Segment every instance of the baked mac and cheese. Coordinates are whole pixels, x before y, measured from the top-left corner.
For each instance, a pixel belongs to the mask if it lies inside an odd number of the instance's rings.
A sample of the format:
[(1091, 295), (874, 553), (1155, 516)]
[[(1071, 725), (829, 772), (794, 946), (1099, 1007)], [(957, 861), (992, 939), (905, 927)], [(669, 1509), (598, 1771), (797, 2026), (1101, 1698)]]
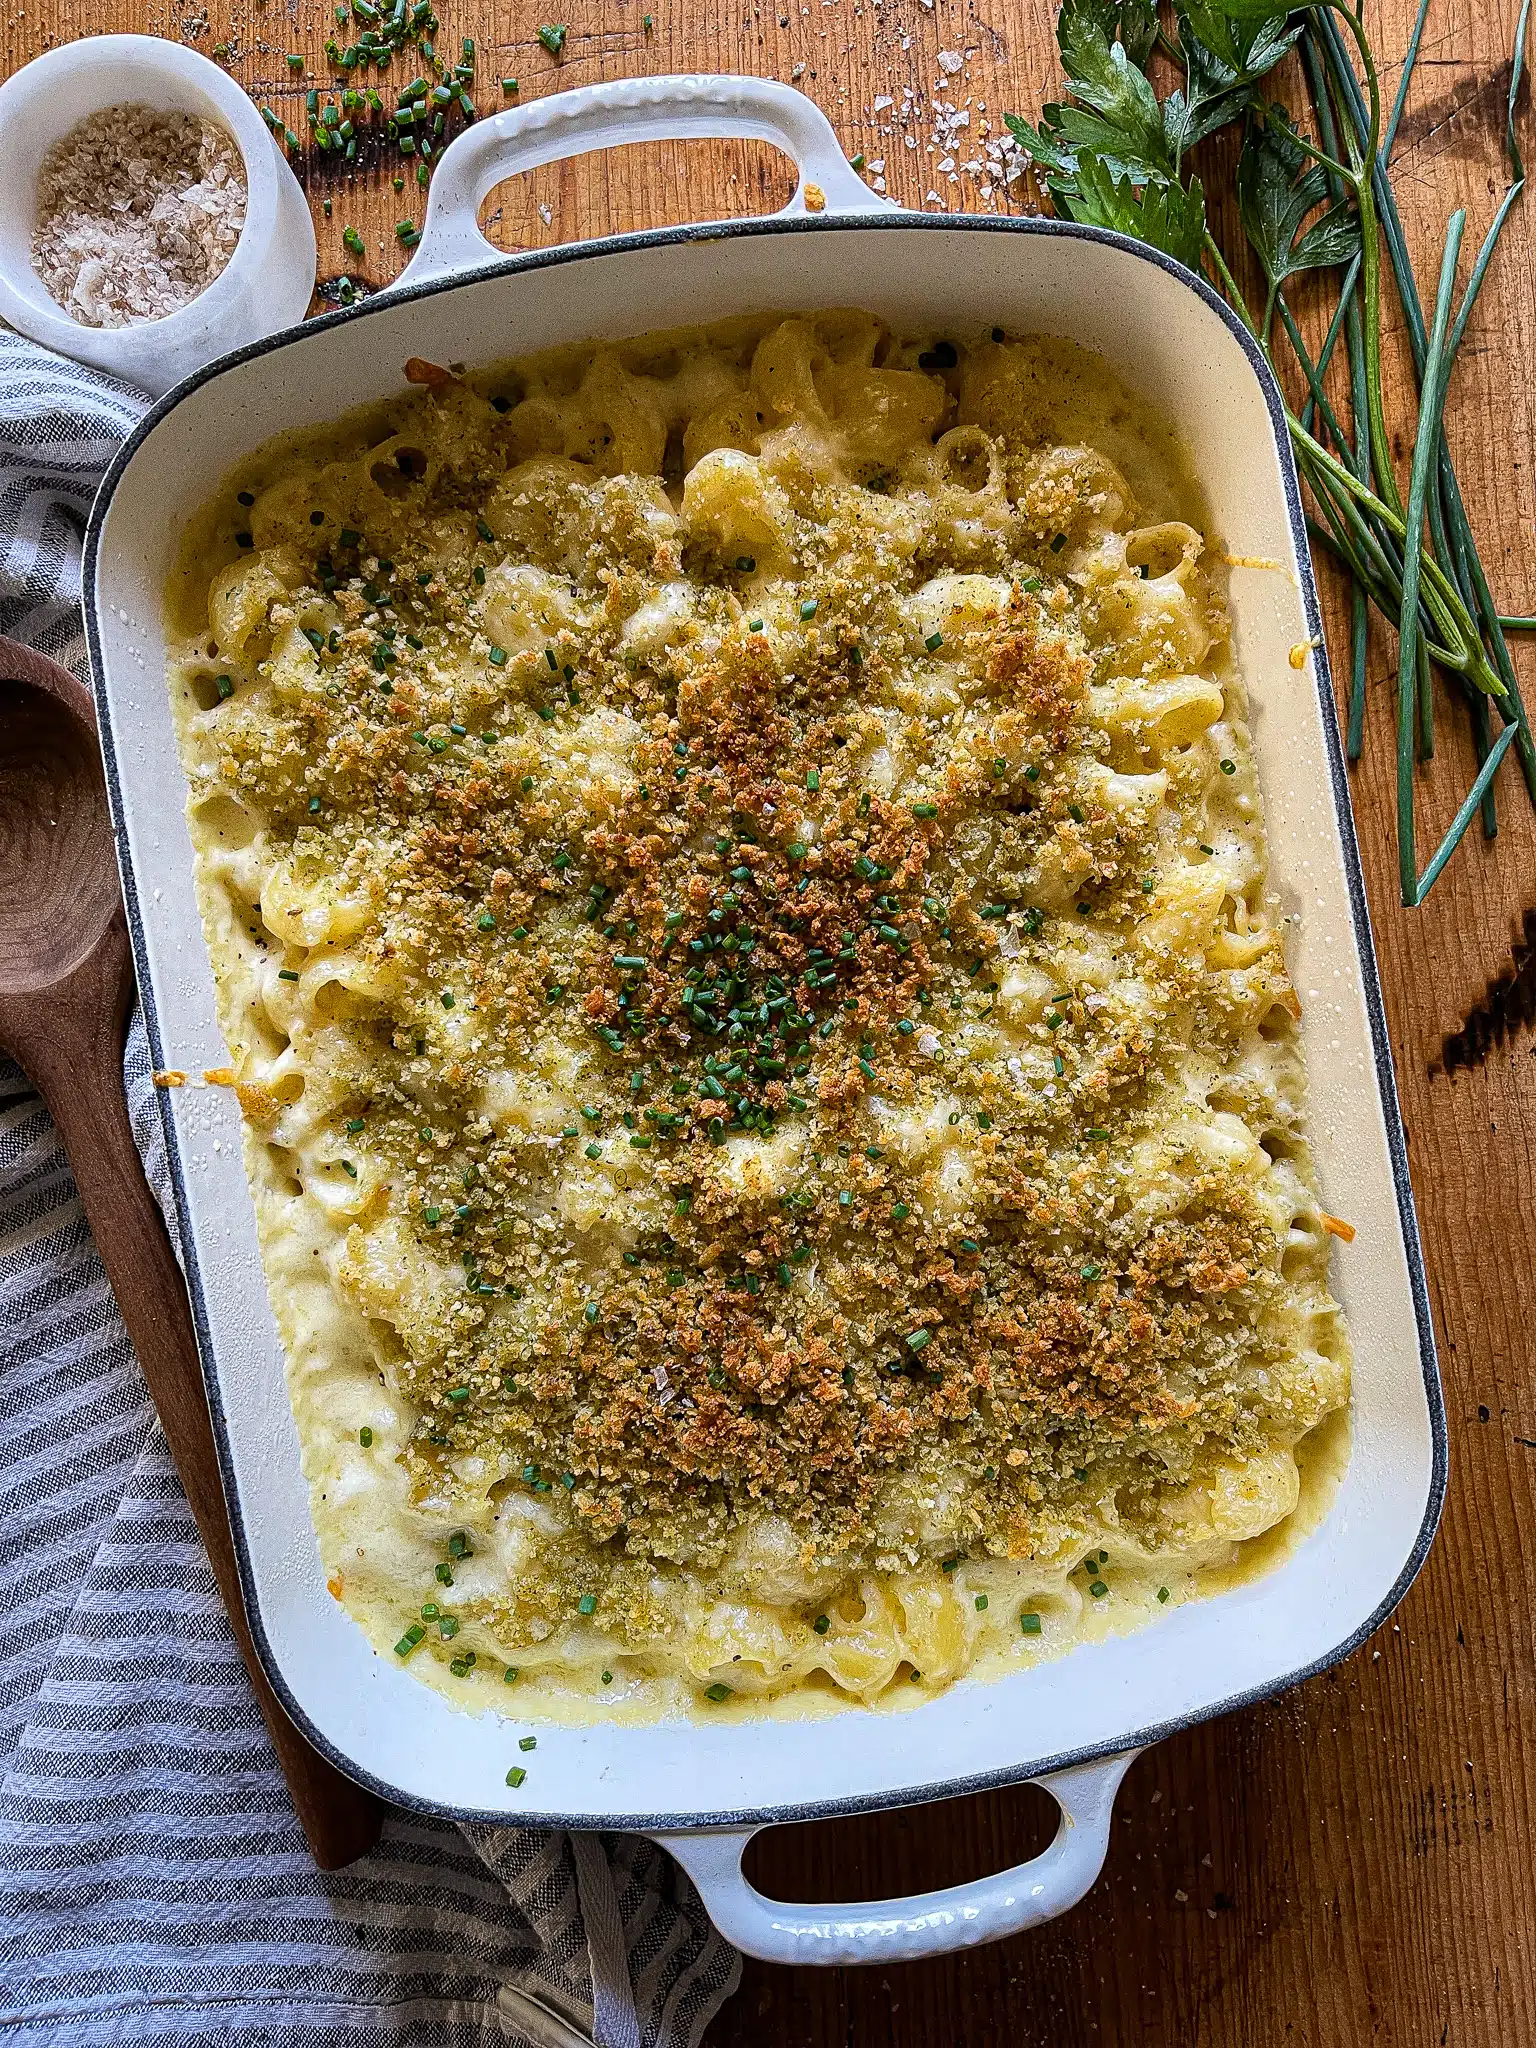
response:
[(572, 1714), (789, 1699), (915, 1700), (972, 1668), (1048, 1654), (1185, 1597), (1295, 1515), (1319, 1426), (1347, 1403), (1348, 1352), (1304, 1130), (1302, 1061), (1265, 852), (1259, 787), (1198, 497), (1168, 436), (1081, 350), (1044, 339), (904, 337), (856, 312), (752, 319), (459, 375), (414, 361), (398, 400), (253, 457), (193, 526), (172, 604), (182, 630), (173, 678), (207, 934), (243, 1113), (262, 1244), (330, 1583), (381, 1648), (463, 1700)]

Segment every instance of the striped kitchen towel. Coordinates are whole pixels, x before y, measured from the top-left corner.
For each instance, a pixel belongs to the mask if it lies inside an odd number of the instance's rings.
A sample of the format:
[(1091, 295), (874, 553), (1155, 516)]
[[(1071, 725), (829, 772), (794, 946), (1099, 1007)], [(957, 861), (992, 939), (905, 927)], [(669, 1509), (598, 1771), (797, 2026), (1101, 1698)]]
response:
[[(0, 1060), (0, 1675), (0, 2048), (97, 2048), (97, 2044), (245, 2042), (316, 2048), (354, 2042), (452, 2048), (692, 2048), (739, 1979), (739, 1957), (712, 1929), (690, 1884), (664, 1854), (641, 1838), (475, 1827), (392, 1814), (376, 1852), (344, 1872), (323, 1876), (308, 1859), (187, 1506), (94, 1250), (63, 1152), (46, 1113), (17, 1070)], [(98, 479), (146, 403), (127, 388), (55, 359), (0, 329), (0, 630), (84, 671), (79, 596), (82, 527)], [(136, 1019), (125, 1061), (135, 1132), (163, 1207), (169, 1191), (144, 1037)]]

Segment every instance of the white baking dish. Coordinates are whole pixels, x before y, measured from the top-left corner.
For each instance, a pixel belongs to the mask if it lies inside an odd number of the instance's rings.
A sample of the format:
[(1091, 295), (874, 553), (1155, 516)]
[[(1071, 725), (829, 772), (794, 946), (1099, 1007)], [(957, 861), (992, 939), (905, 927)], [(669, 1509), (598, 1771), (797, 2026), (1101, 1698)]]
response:
[[(903, 327), (1058, 332), (1098, 351), (1182, 431), (1230, 553), (1283, 565), (1233, 570), (1231, 599), (1268, 813), (1273, 877), (1296, 921), (1288, 942), (1311, 1069), (1313, 1140), (1324, 1190), (1359, 1228), (1336, 1262), (1356, 1348), (1352, 1462), (1327, 1520), (1258, 1583), (1177, 1610), (1147, 1629), (990, 1684), (968, 1682), (912, 1711), (805, 1721), (544, 1729), (527, 1783), (514, 1794), (503, 1783), (516, 1746), (498, 1714), (464, 1715), (373, 1649), (324, 1587), (229, 1090), (172, 1090), (162, 1098), (194, 1303), (254, 1630), (276, 1688), (320, 1747), (391, 1800), (464, 1816), (646, 1830), (664, 1838), (699, 1881), (720, 1928), (758, 1955), (808, 1961), (882, 1960), (962, 1946), (1036, 1923), (1081, 1897), (1102, 1864), (1114, 1791), (1133, 1751), (1180, 1726), (1275, 1692), (1345, 1655), (1391, 1611), (1426, 1554), (1445, 1486), (1445, 1434), (1421, 1255), (1296, 479), (1277, 392), (1249, 340), (1215, 297), (1175, 265), (1117, 237), (1042, 220), (934, 219), (888, 209), (851, 171), (821, 114), (791, 89), (749, 80), (663, 79), (591, 88), (496, 117), (456, 141), (437, 172), (423, 245), (399, 289), (226, 358), (161, 401), (114, 464), (90, 524), (87, 619), (124, 884), (155, 1062), (195, 1073), (225, 1061), (193, 888), (184, 785), (166, 691), (160, 598), (182, 523), (242, 455), (282, 429), (318, 424), (397, 386), (407, 356), (477, 364), (579, 338), (624, 336), (749, 310), (863, 305)], [(674, 229), (522, 257), (496, 258), (474, 229), (475, 205), (508, 170), (643, 135), (755, 134), (794, 155), (803, 175), (792, 207), (772, 221)], [(1045, 1782), (1064, 1809), (1059, 1837), (1042, 1858), (972, 1887), (888, 1905), (781, 1908), (751, 1891), (738, 1869), (745, 1839), (761, 1824), (910, 1803), (1026, 1778)]]

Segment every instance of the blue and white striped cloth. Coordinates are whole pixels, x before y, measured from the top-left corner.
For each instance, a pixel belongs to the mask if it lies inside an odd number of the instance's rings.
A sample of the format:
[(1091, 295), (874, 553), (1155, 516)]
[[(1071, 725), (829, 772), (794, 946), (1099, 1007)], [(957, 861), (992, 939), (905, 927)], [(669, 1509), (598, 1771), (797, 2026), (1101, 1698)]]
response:
[[(715, 1934), (683, 1873), (644, 1839), (473, 1827), (393, 1814), (373, 1855), (333, 1876), (315, 1871), (289, 1805), (188, 1509), (95, 1253), (57, 1134), (20, 1072), (0, 1059), (0, 2043), (5, 2048), (256, 2042), (280, 2048), (572, 2048), (693, 2048), (739, 1979), (739, 1957)], [(82, 526), (99, 477), (145, 405), (141, 396), (0, 332), (0, 630), (84, 672), (78, 596)], [(162, 1205), (168, 1190), (145, 1041), (136, 1023), (125, 1060), (135, 1131)]]

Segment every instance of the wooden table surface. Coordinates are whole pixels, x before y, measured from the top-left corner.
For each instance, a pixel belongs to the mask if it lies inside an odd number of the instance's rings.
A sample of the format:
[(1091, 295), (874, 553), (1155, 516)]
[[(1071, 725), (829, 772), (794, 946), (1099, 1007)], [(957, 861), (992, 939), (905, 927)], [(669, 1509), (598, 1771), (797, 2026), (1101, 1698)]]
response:
[[(1343, 1665), (1280, 1700), (1169, 1740), (1134, 1766), (1121, 1794), (1105, 1876), (1083, 1906), (1047, 1931), (941, 1962), (884, 1971), (788, 1971), (747, 1963), (742, 1989), (709, 2031), (709, 2047), (1004, 2048), (1275, 2048), (1279, 2045), (1528, 2048), (1536, 2039), (1536, 1690), (1532, 1681), (1536, 1598), (1519, 1531), (1536, 1513), (1536, 831), (1511, 763), (1496, 844), (1471, 834), (1423, 911), (1396, 907), (1389, 730), (1394, 647), (1371, 647), (1367, 756), (1353, 783), (1434, 1299), (1451, 1432), (1451, 1492), (1432, 1557), (1391, 1624)], [(558, 63), (537, 42), (541, 19), (494, 0), (438, 0), (442, 48), (477, 39), (482, 107), (502, 103), (498, 79), (516, 75), (522, 99), (600, 79), (672, 71), (744, 71), (799, 83), (901, 202), (934, 210), (1019, 211), (1029, 194), (996, 174), (1004, 111), (1035, 113), (1058, 79), (1047, 0), (747, 0), (686, 10), (675, 0), (569, 0), (567, 41)], [(1461, 356), (1448, 414), (1468, 507), (1503, 610), (1535, 611), (1536, 221), (1529, 198), (1508, 231)], [(1411, 247), (1430, 298), (1448, 211), (1465, 204), (1474, 249), (1506, 180), (1500, 150), (1515, 0), (1434, 0), (1395, 173)], [(981, 1875), (1041, 1846), (1055, 1809), (1029, 1787), (913, 1814), (781, 1830), (756, 1844), (748, 1866), (765, 1888), (796, 1899), (879, 1897)], [(791, 189), (782, 159), (752, 145), (647, 145), (545, 171), (502, 189), (491, 229), (506, 246), (549, 244), (607, 230), (767, 210)], [(212, 54), (302, 131), (302, 91), (317, 82), (333, 10), (317, 0), (10, 0), (0, 28), (0, 73), (88, 30), (153, 31)], [(353, 179), (302, 166), (321, 228), (322, 273), (385, 281), (403, 261), (394, 223), (420, 213), (378, 167)], [(1474, 772), (1463, 724), (1447, 716), (1419, 797), (1429, 846)], [(1412, 0), (1385, 0), (1372, 28), (1390, 90), (1413, 15)], [(1469, 1019), (1486, 1058), (1447, 1074), (1442, 1047)], [(1536, 691), (1536, 659), (1518, 656), (1527, 697)], [(362, 258), (343, 249), (343, 226), (362, 231)]]

